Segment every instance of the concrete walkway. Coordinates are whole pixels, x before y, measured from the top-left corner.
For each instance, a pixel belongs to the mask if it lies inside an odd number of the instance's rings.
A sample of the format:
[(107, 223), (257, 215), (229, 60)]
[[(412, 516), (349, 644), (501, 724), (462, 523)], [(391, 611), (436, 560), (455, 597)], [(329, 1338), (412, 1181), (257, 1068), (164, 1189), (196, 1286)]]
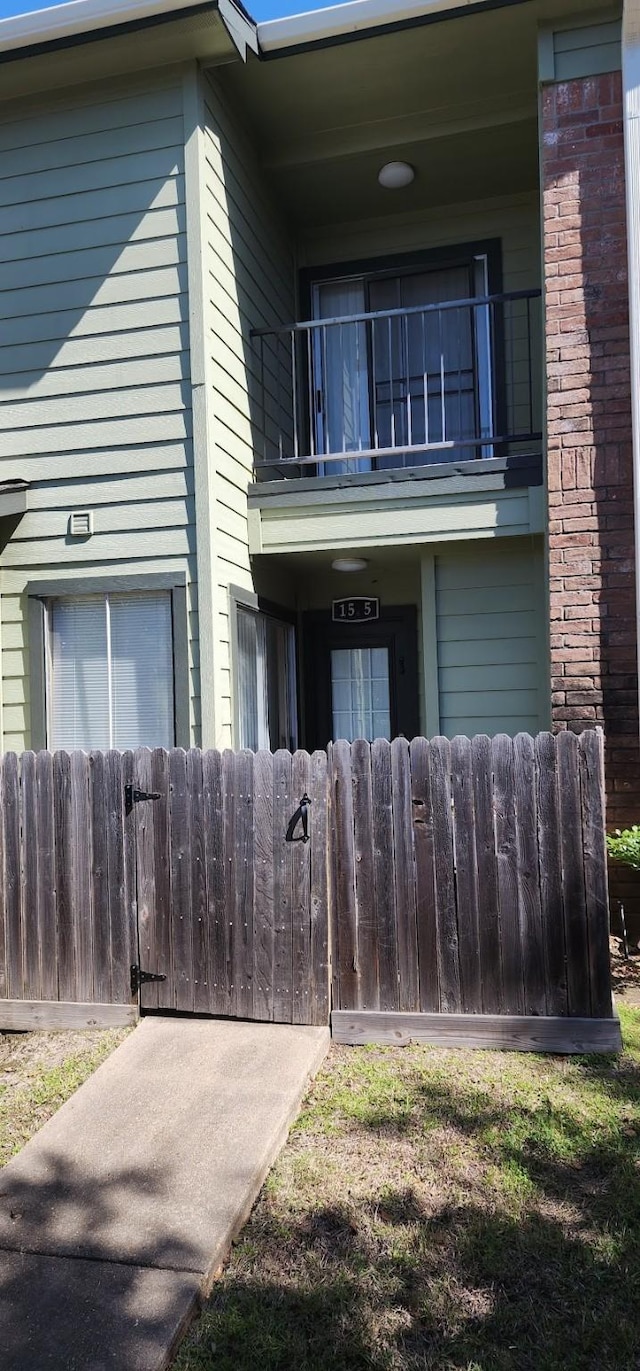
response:
[(0, 1364), (3, 1371), (156, 1371), (169, 1365), (175, 1344), (201, 1293), (206, 1293), (284, 1141), (310, 1076), (319, 1067), (329, 1044), (328, 1029), (237, 1022), (147, 1018), (0, 1174)]

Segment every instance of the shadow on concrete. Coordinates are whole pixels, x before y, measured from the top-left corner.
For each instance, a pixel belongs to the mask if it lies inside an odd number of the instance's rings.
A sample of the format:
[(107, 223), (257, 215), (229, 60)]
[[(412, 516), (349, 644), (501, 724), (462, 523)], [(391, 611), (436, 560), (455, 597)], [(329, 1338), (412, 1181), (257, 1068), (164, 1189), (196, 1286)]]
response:
[(141, 1196), (166, 1193), (167, 1177), (124, 1165), (109, 1181), (91, 1185), (86, 1172), (49, 1153), (43, 1155), (42, 1177), (35, 1182), (13, 1177), (10, 1166), (0, 1173), (0, 1348), (2, 1371), (38, 1371), (53, 1367), (58, 1371), (145, 1371), (157, 1368), (190, 1313), (200, 1283), (195, 1249), (173, 1238), (163, 1241), (139, 1231), (130, 1255), (115, 1261), (105, 1239), (125, 1203), (135, 1207)]

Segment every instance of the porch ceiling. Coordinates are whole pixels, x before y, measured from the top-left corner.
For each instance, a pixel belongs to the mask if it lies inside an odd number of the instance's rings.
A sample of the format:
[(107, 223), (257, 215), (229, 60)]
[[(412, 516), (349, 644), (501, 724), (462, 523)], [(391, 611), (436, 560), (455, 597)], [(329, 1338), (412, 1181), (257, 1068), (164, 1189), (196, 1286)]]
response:
[[(252, 127), (255, 143), (274, 189), (295, 230), (364, 218), (424, 211), (435, 206), (533, 190), (538, 184), (537, 55), (539, 25), (564, 20), (576, 10), (585, 18), (602, 0), (530, 0), (432, 23), (341, 44), (270, 55), (270, 61), (254, 57), (221, 71), (220, 78)], [(412, 186), (400, 192), (384, 191), (377, 183), (377, 171), (386, 160), (410, 160), (418, 173)]]
[[(250, 119), (264, 165), (286, 211), (297, 227), (384, 214), (421, 210), (430, 206), (535, 188), (538, 174), (537, 109), (537, 32), (534, 6), (521, 5), (413, 30), (386, 34), (353, 44), (301, 53), (273, 61), (249, 60), (245, 67), (227, 68), (220, 77)], [(398, 157), (411, 162), (418, 173), (412, 186), (398, 194), (385, 191), (376, 182), (381, 163)]]

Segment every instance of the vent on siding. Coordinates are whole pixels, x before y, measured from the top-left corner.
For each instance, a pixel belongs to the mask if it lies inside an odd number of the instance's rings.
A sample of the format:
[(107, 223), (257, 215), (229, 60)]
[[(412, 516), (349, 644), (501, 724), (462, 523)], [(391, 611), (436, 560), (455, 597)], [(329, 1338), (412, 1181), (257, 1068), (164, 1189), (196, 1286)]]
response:
[(92, 511), (78, 511), (71, 514), (69, 520), (69, 535), (76, 538), (87, 538), (91, 536), (93, 532), (93, 515)]

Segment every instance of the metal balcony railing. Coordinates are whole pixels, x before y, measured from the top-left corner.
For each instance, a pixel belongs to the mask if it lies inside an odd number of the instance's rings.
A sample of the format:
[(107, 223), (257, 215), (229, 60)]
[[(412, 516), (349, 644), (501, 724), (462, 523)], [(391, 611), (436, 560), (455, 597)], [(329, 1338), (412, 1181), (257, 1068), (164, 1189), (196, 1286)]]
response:
[(542, 360), (541, 291), (526, 290), (415, 307), (308, 321), (289, 326), (253, 331), (257, 360), (254, 389), (257, 438), (256, 479), (269, 480), (285, 476), (343, 474), (494, 456), (529, 450), (541, 443)]

